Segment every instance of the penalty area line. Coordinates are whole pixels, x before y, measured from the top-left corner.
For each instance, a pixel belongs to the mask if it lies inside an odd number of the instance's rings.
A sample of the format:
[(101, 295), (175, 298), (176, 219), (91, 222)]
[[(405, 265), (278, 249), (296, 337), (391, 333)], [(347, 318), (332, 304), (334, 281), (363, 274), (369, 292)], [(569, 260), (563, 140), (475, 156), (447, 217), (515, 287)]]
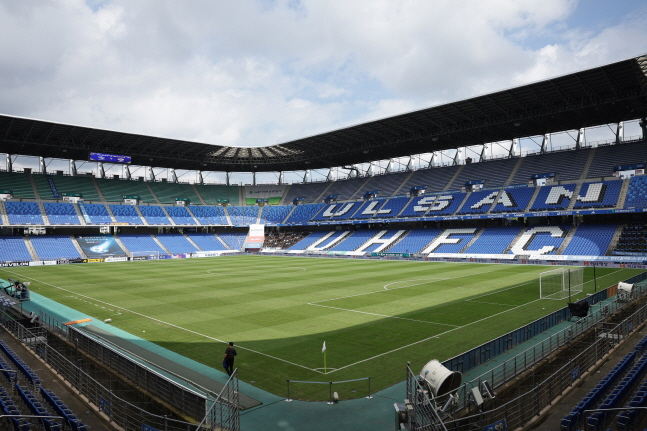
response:
[(446, 326), (458, 327), (458, 325), (445, 324), (441, 323), (420, 320), (400, 317), (396, 316), (386, 315), (381, 314), (362, 311), (342, 308), (329, 306), (313, 303), (309, 303), (306, 305), (311, 305), (316, 306), (333, 309), (344, 311), (364, 314), (381, 317), (391, 318), (423, 323), (430, 324)]
[[(161, 320), (141, 313), (130, 310), (120, 306), (96, 299), (86, 295), (80, 294), (58, 286), (30, 277), (26, 277), (18, 273), (6, 270), (8, 272), (21, 277), (26, 278), (63, 291), (87, 298), (94, 301), (99, 302), (118, 309), (161, 323), (171, 327), (191, 333), (205, 338), (224, 343), (228, 343), (223, 340), (213, 337), (167, 322)], [(236, 344), (237, 348), (261, 355), (273, 359), (292, 365), (311, 371), (323, 374), (323, 372), (298, 364), (261, 352)]]
[(506, 313), (515, 309), (521, 307), (531, 304), (535, 302), (540, 301), (540, 298), (521, 305), (515, 307), (469, 323), (465, 325), (450, 329), (446, 331), (414, 342), (380, 354), (376, 355), (372, 357), (361, 360), (342, 367), (330, 372), (329, 374), (355, 365), (375, 359), (383, 356), (388, 355), (403, 349), (425, 342), (434, 338), (440, 338), (440, 336), (453, 332), (486, 320), (499, 315)]

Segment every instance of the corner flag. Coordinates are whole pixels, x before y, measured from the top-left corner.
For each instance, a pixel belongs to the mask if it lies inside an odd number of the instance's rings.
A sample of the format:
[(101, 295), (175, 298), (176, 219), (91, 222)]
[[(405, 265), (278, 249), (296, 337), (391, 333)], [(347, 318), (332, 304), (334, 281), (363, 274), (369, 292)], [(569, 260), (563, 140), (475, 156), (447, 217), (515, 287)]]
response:
[(325, 340), (323, 343), (322, 352), (324, 355), (324, 373), (325, 375), (327, 370), (326, 365), (326, 345)]
[(326, 351), (326, 345), (325, 341), (323, 342), (322, 353)]

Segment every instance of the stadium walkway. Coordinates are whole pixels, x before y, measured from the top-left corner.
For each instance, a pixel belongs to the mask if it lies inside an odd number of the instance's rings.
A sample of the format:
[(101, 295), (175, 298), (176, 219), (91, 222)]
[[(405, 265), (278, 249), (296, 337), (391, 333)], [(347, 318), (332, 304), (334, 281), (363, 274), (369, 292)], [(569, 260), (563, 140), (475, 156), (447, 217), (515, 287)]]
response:
[[(240, 380), (241, 403), (246, 407), (241, 413), (242, 431), (328, 431), (332, 429), (366, 431), (390, 431), (394, 429), (395, 414), (394, 403), (403, 401), (406, 396), (405, 381), (373, 394), (373, 399), (360, 398), (329, 405), (325, 402), (285, 401), (284, 397), (271, 394)], [(201, 385), (215, 391), (227, 381), (225, 373), (194, 361), (98, 320), (78, 325), (86, 331), (102, 337), (136, 355), (129, 355), (135, 360), (142, 362), (142, 358), (147, 358), (146, 365), (177, 381), (179, 376), (189, 381), (199, 381)], [(566, 321), (559, 324), (549, 330), (493, 359), (463, 374), (463, 381), (469, 381), (488, 372), (492, 368), (555, 333), (575, 323)], [(91, 317), (33, 292), (30, 301), (22, 304), (26, 311), (42, 311), (63, 322)], [(403, 357), (403, 370), (406, 365)], [(188, 369), (192, 374), (185, 374)], [(161, 366), (156, 368), (152, 363)]]

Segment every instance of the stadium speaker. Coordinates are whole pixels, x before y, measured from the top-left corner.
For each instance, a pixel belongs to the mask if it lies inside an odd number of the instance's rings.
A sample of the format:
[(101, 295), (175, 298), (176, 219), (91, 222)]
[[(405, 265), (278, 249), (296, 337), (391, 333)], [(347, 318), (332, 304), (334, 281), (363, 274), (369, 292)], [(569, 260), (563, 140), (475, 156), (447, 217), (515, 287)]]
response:
[(579, 317), (586, 317), (588, 314), (589, 309), (590, 305), (587, 301), (582, 303), (568, 303), (568, 307), (570, 312), (572, 316)]
[(493, 389), (489, 383), (490, 382), (484, 381), (482, 382), (481, 383), (481, 391), (483, 398), (495, 399), (495, 395)]
[(458, 402), (457, 398), (450, 394), (447, 398), (447, 399), (443, 405), (440, 409), (443, 413), (456, 406)]
[(482, 405), (484, 401), (478, 387), (474, 387), (473, 389), (472, 387), (469, 397), (470, 397), (470, 401), (477, 406), (478, 406)]
[(420, 375), (427, 383), (435, 397), (439, 397), (456, 391), (460, 387), (462, 379), (461, 373), (456, 371), (452, 371), (443, 366), (439, 361), (434, 359), (428, 362), (423, 368)]

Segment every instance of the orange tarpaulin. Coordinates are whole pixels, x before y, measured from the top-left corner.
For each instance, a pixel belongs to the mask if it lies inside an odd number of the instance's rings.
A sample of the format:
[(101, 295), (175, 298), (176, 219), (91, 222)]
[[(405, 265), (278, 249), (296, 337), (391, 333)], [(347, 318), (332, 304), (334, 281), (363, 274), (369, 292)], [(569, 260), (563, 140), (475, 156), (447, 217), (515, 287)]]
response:
[(88, 322), (92, 320), (91, 318), (84, 318), (86, 319), (82, 319), (73, 321), (65, 322), (64, 325), (71, 325), (75, 324)]

